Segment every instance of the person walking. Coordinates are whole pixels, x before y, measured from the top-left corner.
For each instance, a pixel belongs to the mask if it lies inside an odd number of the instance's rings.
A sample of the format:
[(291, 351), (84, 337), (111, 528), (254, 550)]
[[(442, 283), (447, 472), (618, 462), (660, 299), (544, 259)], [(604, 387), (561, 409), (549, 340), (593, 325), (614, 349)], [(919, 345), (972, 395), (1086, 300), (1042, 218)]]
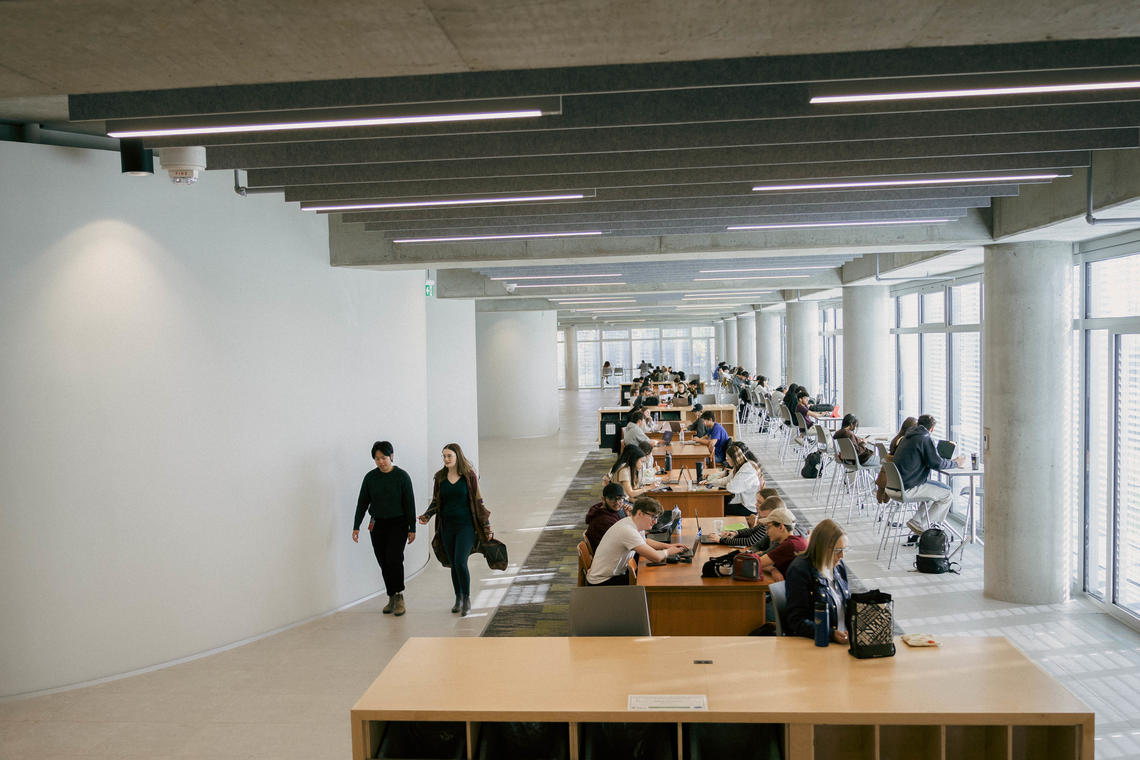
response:
[(366, 510), (371, 516), (368, 527), (371, 537), (371, 541), (389, 599), (382, 612), (386, 614), (403, 615), (407, 611), (404, 599), (404, 547), (414, 541), (416, 536), (414, 497), (411, 480), (407, 473), (393, 464), (394, 447), (387, 441), (378, 441), (372, 445), (372, 456), (377, 466), (367, 473), (363, 480), (355, 513), (352, 540), (358, 543), (359, 529)]
[(470, 574), (467, 560), (479, 543), (494, 538), (490, 525), (490, 514), (483, 503), (474, 469), (465, 457), (458, 443), (449, 443), (442, 450), (443, 467), (434, 474), (433, 497), (428, 509), (417, 519), (424, 525), (435, 515), (435, 534), (432, 541), (433, 552), (444, 567), (450, 567), (455, 599), (451, 612), (466, 616), (470, 610)]

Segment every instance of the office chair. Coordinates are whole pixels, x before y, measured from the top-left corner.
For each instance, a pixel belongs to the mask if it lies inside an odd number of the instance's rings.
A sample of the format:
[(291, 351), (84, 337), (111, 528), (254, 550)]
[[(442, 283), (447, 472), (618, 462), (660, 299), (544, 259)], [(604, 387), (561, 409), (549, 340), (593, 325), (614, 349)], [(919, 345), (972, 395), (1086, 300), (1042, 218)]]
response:
[(651, 633), (645, 586), (586, 586), (572, 589), (569, 610), (570, 636), (649, 636)]
[(776, 630), (777, 636), (781, 636), (785, 635), (783, 622), (786, 605), (786, 594), (785, 581), (781, 581), (769, 584), (768, 591), (774, 609)]

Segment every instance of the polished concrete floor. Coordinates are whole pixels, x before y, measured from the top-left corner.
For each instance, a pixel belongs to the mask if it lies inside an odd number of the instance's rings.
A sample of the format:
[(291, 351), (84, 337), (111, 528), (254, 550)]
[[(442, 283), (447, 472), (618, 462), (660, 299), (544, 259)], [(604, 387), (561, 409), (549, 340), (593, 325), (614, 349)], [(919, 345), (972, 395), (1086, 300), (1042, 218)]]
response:
[[(467, 619), (449, 614), (452, 595), (448, 571), (433, 562), (408, 583), (408, 614), (399, 619), (379, 614), (383, 596), (268, 638), (201, 659), (101, 685), (0, 704), (0, 760), (46, 760), (58, 758), (272, 758), (276, 760), (345, 760), (350, 757), (348, 710), (406, 639), (412, 636), (477, 636), (504, 594), (513, 570), (493, 574), (479, 561), (472, 562), (474, 611)], [(943, 635), (1005, 635), (1096, 710), (1098, 758), (1140, 757), (1140, 635), (1084, 601), (1038, 607), (1005, 604), (982, 596), (981, 551), (968, 551), (962, 576), (927, 576), (908, 571), (908, 555), (889, 569), (874, 557), (878, 539), (871, 519), (855, 515), (849, 523), (853, 549), (848, 561), (861, 580), (895, 594), (897, 618), (905, 630)], [(498, 536), (508, 543), (513, 561), (523, 560), (587, 451), (595, 448), (596, 407), (616, 401), (616, 391), (560, 392), (562, 428), (557, 435), (538, 439), (481, 441), (480, 481)], [(767, 472), (785, 488), (797, 508), (814, 521), (825, 515), (821, 499), (812, 495), (810, 482), (798, 478), (793, 464), (780, 463), (776, 445), (749, 432), (743, 435), (759, 454)], [(945, 683), (938, 688), (953, 689), (954, 674), (948, 672)]]

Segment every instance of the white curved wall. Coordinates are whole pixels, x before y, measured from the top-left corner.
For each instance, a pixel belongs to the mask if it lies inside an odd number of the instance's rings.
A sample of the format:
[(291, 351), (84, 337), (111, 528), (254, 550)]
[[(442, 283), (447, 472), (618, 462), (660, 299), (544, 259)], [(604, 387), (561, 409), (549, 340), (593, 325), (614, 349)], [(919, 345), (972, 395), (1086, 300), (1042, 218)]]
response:
[[(427, 406), (423, 272), (392, 273), (330, 268), (325, 222), (284, 205), (278, 196), (235, 197), (228, 173), (207, 173), (195, 188), (176, 188), (163, 177), (134, 178), (121, 175), (116, 153), (0, 142), (0, 230), (4, 230), (0, 270), (0, 673), (0, 696), (31, 692), (128, 672), (237, 642), (339, 607), (382, 588), (370, 546), (350, 542), (352, 512), (372, 441), (387, 436), (397, 446), (397, 463), (412, 474), (419, 502), (425, 502)], [(425, 564), (428, 541), (411, 546), (409, 569)]]
[(482, 437), (530, 437), (550, 435), (558, 431), (557, 380), (557, 311), (520, 311), (516, 312), (476, 312), (477, 371), (479, 432)]

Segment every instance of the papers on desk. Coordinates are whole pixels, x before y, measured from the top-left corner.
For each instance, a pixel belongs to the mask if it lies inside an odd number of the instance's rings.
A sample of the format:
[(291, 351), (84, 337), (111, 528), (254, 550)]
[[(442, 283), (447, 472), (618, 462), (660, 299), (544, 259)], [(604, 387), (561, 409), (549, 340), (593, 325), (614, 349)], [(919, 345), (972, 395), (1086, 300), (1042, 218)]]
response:
[(629, 694), (627, 710), (654, 711), (685, 711), (708, 710), (707, 695), (681, 695), (673, 694), (647, 695)]

